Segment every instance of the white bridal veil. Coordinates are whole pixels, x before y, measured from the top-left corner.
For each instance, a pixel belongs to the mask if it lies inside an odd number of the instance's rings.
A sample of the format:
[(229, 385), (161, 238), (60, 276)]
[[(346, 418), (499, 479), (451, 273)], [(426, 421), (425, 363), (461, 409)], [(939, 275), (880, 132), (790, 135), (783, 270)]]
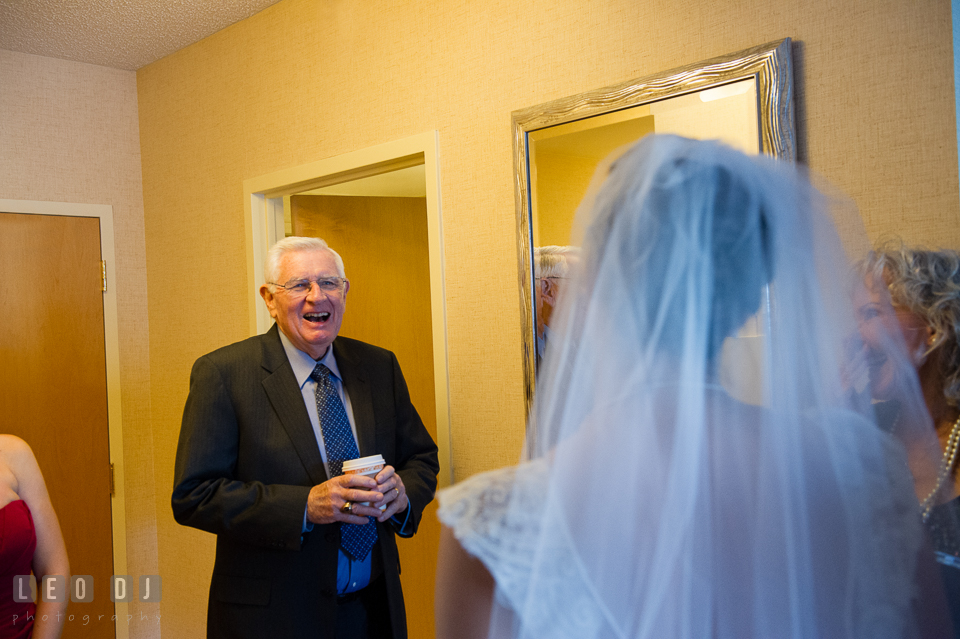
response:
[(897, 333), (872, 326), (858, 294), (863, 285), (834, 228), (831, 205), (795, 166), (743, 155), (719, 144), (650, 135), (602, 171), (577, 217), (583, 231), (583, 264), (565, 292), (539, 379), (525, 462), (508, 475), (494, 476), (466, 509), (474, 512), (456, 532), (465, 548), (483, 560), (499, 584), (490, 636), (573, 638), (876, 638), (920, 636), (926, 556), (911, 464), (921, 480), (940, 458), (910, 364), (902, 355)]

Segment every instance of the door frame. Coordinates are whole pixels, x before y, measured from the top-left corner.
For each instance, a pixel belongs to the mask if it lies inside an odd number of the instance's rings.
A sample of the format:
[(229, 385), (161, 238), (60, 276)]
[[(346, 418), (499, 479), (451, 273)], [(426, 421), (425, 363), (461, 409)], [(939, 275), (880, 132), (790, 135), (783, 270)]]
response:
[[(107, 393), (109, 459), (114, 468), (114, 494), (111, 500), (111, 524), (113, 540), (113, 575), (127, 575), (124, 473), (121, 404), (118, 318), (116, 287), (116, 264), (112, 205), (103, 205), (0, 199), (0, 213), (34, 214), (54, 216), (99, 218), (101, 259), (106, 263), (106, 290), (103, 294), (104, 337)], [(117, 639), (129, 639), (129, 629), (119, 621), (126, 618), (128, 603), (118, 601), (115, 605)]]
[(450, 433), (449, 379), (441, 208), (438, 155), (439, 142), (437, 130), (244, 180), (244, 195), (249, 302), (249, 326), (251, 335), (264, 333), (271, 327), (272, 320), (257, 291), (264, 284), (263, 271), (265, 257), (269, 247), (285, 236), (284, 213), (284, 200), (294, 194), (423, 164), (425, 168), (427, 221), (434, 362), (434, 376), (439, 458), (441, 469), (438, 479), (441, 487), (451, 485), (453, 476)]

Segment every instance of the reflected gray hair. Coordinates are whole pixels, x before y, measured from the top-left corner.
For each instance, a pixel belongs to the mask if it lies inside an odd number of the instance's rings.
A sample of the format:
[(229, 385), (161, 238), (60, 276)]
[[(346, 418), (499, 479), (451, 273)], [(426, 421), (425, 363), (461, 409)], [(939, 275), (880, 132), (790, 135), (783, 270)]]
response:
[(880, 245), (866, 261), (866, 270), (886, 282), (894, 305), (905, 308), (919, 316), (933, 330), (934, 342), (927, 353), (939, 350), (939, 370), (944, 379), (944, 395), (950, 405), (960, 406), (960, 345), (957, 340), (960, 329), (960, 253), (953, 250), (930, 250), (908, 247), (898, 240)]
[(567, 246), (547, 245), (534, 248), (534, 263), (535, 275), (536, 279), (551, 278), (566, 278), (570, 271), (570, 258), (579, 259), (582, 250), (575, 246)]
[(264, 276), (267, 284), (283, 284), (278, 281), (281, 262), (284, 256), (290, 253), (316, 251), (327, 251), (333, 256), (337, 270), (338, 275), (346, 280), (343, 261), (340, 255), (335, 251), (322, 239), (313, 237), (290, 236), (279, 241), (269, 249), (264, 265)]

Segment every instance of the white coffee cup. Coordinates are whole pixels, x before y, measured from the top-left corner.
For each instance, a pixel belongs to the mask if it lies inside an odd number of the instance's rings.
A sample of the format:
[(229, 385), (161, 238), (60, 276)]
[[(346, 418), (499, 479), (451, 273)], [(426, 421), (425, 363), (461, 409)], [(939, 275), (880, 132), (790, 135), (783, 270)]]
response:
[[(342, 467), (344, 475), (358, 474), (368, 476), (374, 478), (385, 467), (385, 461), (381, 455), (378, 454), (351, 460), (345, 460)], [(359, 505), (369, 506), (370, 502), (359, 502)], [(386, 510), (386, 504), (379, 506), (379, 510)]]

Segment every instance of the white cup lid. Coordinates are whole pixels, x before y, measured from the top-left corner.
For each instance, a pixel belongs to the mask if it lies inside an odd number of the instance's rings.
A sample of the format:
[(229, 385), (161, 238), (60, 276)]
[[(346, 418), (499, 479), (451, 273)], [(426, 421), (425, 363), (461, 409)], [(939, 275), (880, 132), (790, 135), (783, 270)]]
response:
[(360, 468), (364, 468), (377, 465), (384, 465), (384, 458), (378, 454), (351, 460), (345, 460), (343, 463), (342, 468), (344, 472)]

